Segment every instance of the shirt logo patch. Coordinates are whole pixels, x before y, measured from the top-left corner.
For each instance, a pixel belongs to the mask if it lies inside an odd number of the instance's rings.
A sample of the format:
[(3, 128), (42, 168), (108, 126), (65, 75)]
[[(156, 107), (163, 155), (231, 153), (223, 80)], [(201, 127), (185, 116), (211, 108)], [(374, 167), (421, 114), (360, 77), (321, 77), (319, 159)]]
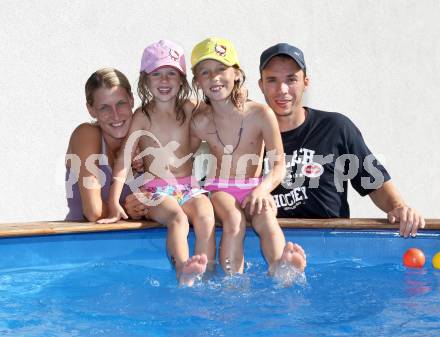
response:
[(303, 175), (310, 178), (314, 178), (318, 177), (322, 175), (324, 171), (324, 169), (322, 165), (318, 163), (309, 163), (311, 164), (303, 165), (301, 171)]

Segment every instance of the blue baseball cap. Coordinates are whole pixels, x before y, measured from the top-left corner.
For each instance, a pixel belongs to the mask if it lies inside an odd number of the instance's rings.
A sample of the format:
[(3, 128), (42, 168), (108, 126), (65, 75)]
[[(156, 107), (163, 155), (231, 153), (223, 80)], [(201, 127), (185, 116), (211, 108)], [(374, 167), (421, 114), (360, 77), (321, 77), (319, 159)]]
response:
[(298, 48), (292, 45), (285, 43), (279, 43), (272, 46), (263, 51), (260, 57), (260, 73), (271, 59), (276, 56), (281, 55), (286, 55), (292, 58), (299, 66), (302, 70), (306, 70), (306, 66), (305, 64), (303, 52)]

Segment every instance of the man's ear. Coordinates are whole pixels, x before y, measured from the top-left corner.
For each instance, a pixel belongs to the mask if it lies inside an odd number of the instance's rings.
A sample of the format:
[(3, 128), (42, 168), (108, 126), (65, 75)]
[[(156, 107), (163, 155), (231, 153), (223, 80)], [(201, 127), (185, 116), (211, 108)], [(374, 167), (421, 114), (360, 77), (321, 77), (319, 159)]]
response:
[(309, 77), (305, 76), (304, 81), (304, 86), (305, 86), (304, 90), (308, 90), (307, 89), (310, 83), (310, 81)]
[(258, 84), (260, 89), (263, 94), (265, 94), (263, 92), (263, 88), (262, 79), (261, 78), (258, 80)]

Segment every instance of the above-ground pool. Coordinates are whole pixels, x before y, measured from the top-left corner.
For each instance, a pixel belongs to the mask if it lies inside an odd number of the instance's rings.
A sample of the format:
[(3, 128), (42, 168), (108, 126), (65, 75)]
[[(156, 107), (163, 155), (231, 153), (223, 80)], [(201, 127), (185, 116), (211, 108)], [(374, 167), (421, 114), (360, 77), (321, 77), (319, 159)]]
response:
[[(302, 229), (283, 229), (287, 239), (302, 244), (309, 260), (305, 279), (301, 278), (292, 287), (284, 287), (266, 275), (267, 266), (260, 252), (258, 237), (249, 229), (245, 241), (245, 274), (227, 278), (220, 270), (198, 282), (193, 288), (179, 288), (165, 252), (165, 229), (157, 228), (144, 230), (7, 238), (0, 238), (0, 336), (60, 337), (65, 336), (289, 336), (440, 336), (440, 270), (433, 269), (430, 258), (440, 250), (440, 231), (424, 231), (414, 239), (401, 239), (395, 231), (382, 230)], [(402, 264), (402, 255), (408, 247), (418, 247), (424, 251), (427, 263), (423, 269), (407, 269)], [(191, 231), (190, 240), (192, 246), (194, 238)], [(222, 232), (217, 229), (217, 239)]]

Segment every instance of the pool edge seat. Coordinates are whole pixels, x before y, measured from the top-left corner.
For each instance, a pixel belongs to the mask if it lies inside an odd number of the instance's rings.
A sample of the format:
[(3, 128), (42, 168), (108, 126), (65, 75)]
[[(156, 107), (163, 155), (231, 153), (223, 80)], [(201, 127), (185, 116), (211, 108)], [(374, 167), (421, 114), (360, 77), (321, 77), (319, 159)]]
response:
[[(155, 228), (160, 228), (164, 226), (152, 221), (122, 221), (112, 224), (99, 224), (91, 222), (41, 221), (39, 222), (15, 223), (6, 223), (0, 224), (0, 237), (14, 237), (44, 235), (68, 234), (73, 233), (82, 233), (101, 232), (116, 231), (135, 230)], [(357, 218), (345, 219), (339, 218), (321, 219), (278, 218), (279, 223), (282, 228), (337, 229), (351, 229), (362, 230), (381, 229), (398, 230), (398, 224), (390, 224), (387, 219), (377, 218)], [(426, 219), (426, 224), (425, 228), (420, 230), (440, 230), (440, 219)]]

